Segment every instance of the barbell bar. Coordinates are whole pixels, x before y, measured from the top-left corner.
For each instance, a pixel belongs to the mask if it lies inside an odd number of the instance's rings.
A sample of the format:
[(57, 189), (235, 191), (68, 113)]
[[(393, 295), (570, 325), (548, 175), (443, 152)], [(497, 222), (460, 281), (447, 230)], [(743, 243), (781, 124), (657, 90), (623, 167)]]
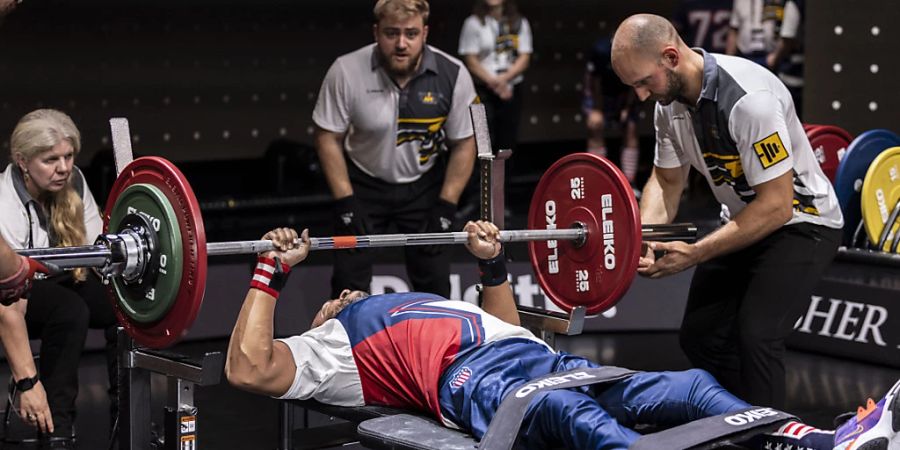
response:
[[(310, 250), (326, 250), (360, 248), (419, 246), (424, 245), (444, 245), (465, 244), (469, 238), (467, 232), (448, 232), (444, 233), (392, 234), (356, 236), (310, 237)], [(583, 245), (588, 233), (583, 225), (575, 224), (572, 228), (552, 230), (500, 230), (499, 242), (523, 242), (557, 240), (571, 241), (577, 246)], [(696, 240), (697, 228), (692, 224), (643, 225), (642, 239), (660, 241), (685, 240)], [(211, 256), (258, 253), (273, 250), (272, 241), (264, 240), (236, 241), (207, 244), (207, 254)]]
[[(205, 293), (208, 256), (256, 253), (273, 249), (270, 240), (207, 243), (200, 208), (189, 182), (173, 163), (158, 157), (141, 157), (124, 167), (112, 186), (103, 215), (104, 232), (92, 246), (24, 250), (19, 253), (68, 269), (78, 267), (96, 267), (110, 283), (115, 314), (121, 325), (138, 344), (156, 349), (170, 346), (186, 333), (198, 314)], [(585, 305), (588, 314), (595, 314), (612, 307), (623, 296), (634, 276), (643, 240), (695, 240), (698, 229), (691, 224), (641, 225), (635, 198), (624, 175), (606, 159), (586, 154), (571, 154), (554, 163), (542, 177), (531, 200), (527, 230), (502, 230), (500, 240), (504, 242), (527, 241), (535, 276), (545, 295), (563, 310)], [(457, 244), (467, 242), (466, 232), (322, 237), (311, 238), (311, 250)]]
[[(114, 247), (113, 241), (122, 235), (104, 235), (101, 240), (105, 239), (107, 243), (84, 246), (62, 247), (21, 250), (17, 253), (42, 262), (52, 264), (61, 269), (70, 269), (82, 267), (102, 269), (115, 261), (126, 261), (125, 267), (141, 265), (128, 259), (128, 246)], [(353, 236), (310, 237), (310, 250), (337, 250), (341, 249), (465, 244), (468, 240), (468, 232), (446, 232), (442, 233), (384, 234)], [(524, 242), (558, 240), (572, 241), (576, 246), (583, 245), (588, 233), (583, 226), (577, 224), (571, 228), (552, 230), (500, 230), (500, 242)], [(221, 256), (245, 254), (253, 254), (276, 250), (271, 240), (247, 240), (243, 241), (212, 242), (206, 244), (207, 256)], [(666, 224), (644, 225), (642, 236), (644, 240), (665, 241), (681, 240), (690, 241), (696, 239), (697, 229), (694, 224)], [(147, 253), (142, 242), (135, 253)], [(119, 270), (108, 272), (111, 277), (121, 275)]]

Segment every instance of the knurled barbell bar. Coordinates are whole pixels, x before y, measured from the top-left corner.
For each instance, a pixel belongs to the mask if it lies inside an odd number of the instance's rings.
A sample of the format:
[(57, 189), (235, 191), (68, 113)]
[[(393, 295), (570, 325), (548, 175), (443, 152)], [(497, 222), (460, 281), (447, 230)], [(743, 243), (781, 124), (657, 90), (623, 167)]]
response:
[[(137, 280), (146, 270), (153, 252), (150, 237), (155, 235), (148, 232), (150, 224), (138, 214), (130, 220), (146, 222), (139, 232), (128, 227), (118, 234), (103, 234), (94, 245), (20, 250), (18, 253), (46, 263), (50, 263), (63, 270), (81, 267), (95, 268), (108, 277), (121, 277), (130, 282)], [(446, 232), (442, 233), (392, 234), (352, 236), (310, 237), (310, 251), (364, 248), (465, 244), (468, 240), (468, 232)], [(552, 230), (500, 230), (499, 242), (522, 242), (560, 240), (570, 241), (577, 246), (583, 245), (587, 238), (587, 232), (582, 224), (575, 224), (572, 228)], [(218, 256), (261, 253), (275, 249), (271, 240), (247, 240), (206, 243), (206, 256)], [(659, 241), (692, 240), (696, 238), (697, 230), (693, 224), (642, 225), (642, 238)]]
[[(205, 287), (207, 256), (257, 253), (274, 249), (270, 240), (206, 243), (199, 207), (190, 185), (175, 165), (161, 157), (137, 158), (124, 169), (114, 184), (104, 214), (104, 233), (90, 246), (22, 250), (18, 253), (64, 268), (95, 267), (109, 280), (115, 294), (115, 311), (120, 323), (139, 344), (156, 348), (168, 347), (186, 333), (200, 308)], [(692, 224), (640, 225), (637, 207), (630, 187), (621, 172), (605, 159), (584, 154), (568, 155), (553, 165), (541, 179), (532, 201), (528, 230), (502, 230), (500, 236), (502, 242), (530, 242), (531, 257), (538, 280), (548, 297), (563, 309), (586, 305), (590, 315), (605, 310), (617, 302), (633, 278), (642, 240), (694, 240), (698, 231)], [(311, 250), (462, 244), (468, 240), (465, 232), (394, 234), (310, 238)], [(557, 195), (559, 186), (564, 186), (563, 195)]]

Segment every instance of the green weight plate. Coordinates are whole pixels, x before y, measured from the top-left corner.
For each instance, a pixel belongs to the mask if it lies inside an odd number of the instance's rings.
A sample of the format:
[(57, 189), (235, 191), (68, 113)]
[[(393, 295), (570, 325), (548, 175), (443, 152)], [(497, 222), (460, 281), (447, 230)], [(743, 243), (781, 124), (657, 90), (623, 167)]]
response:
[(870, 242), (877, 247), (886, 226), (890, 227), (885, 240), (880, 249), (884, 251), (891, 251), (892, 243), (900, 229), (900, 221), (894, 211), (900, 201), (900, 147), (894, 147), (885, 150), (876, 157), (867, 170), (863, 183), (861, 194), (861, 210), (867, 234)]
[(182, 238), (175, 211), (163, 192), (153, 185), (142, 183), (136, 183), (125, 189), (117, 199), (110, 214), (108, 230), (118, 230), (120, 222), (127, 214), (136, 213), (147, 219), (157, 235), (159, 252), (150, 263), (156, 265), (158, 273), (154, 282), (145, 288), (135, 289), (120, 278), (115, 278), (113, 284), (119, 304), (125, 314), (137, 323), (152, 323), (161, 320), (171, 308), (180, 288), (183, 261)]
[[(157, 321), (150, 323), (139, 322), (128, 315), (118, 300), (113, 305), (117, 320), (136, 343), (142, 346), (159, 349), (171, 346), (186, 334), (201, 309), (206, 283), (206, 246), (205, 233), (199, 204), (186, 178), (176, 166), (163, 158), (149, 156), (135, 159), (123, 169), (111, 187), (104, 215), (104, 231), (116, 233), (122, 223), (111, 226), (110, 218), (120, 196), (133, 185), (146, 184), (156, 188), (164, 197), (175, 213), (170, 210), (163, 217), (170, 219), (166, 226), (176, 223), (181, 241), (180, 261), (168, 260), (165, 268), (174, 280), (179, 278), (174, 273), (181, 273), (178, 289), (173, 298), (169, 296), (165, 297), (165, 301), (171, 301), (171, 308)], [(155, 294), (156, 302), (162, 298), (158, 290)], [(173, 248), (178, 248), (174, 241)]]

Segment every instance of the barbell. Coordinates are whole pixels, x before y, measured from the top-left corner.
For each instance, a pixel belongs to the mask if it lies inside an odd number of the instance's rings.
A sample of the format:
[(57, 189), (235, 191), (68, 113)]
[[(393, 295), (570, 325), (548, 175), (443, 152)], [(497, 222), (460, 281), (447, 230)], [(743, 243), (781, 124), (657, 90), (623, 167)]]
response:
[[(201, 307), (206, 281), (208, 256), (258, 253), (274, 249), (271, 241), (262, 240), (207, 243), (199, 204), (186, 178), (174, 164), (162, 157), (139, 157), (126, 166), (114, 182), (103, 214), (104, 232), (93, 245), (22, 250), (17, 253), (67, 269), (78, 267), (96, 268), (112, 286), (116, 318), (134, 340), (144, 346), (158, 349), (172, 345), (188, 331)], [(617, 304), (635, 276), (642, 240), (694, 240), (698, 231), (692, 224), (640, 225), (636, 200), (624, 175), (608, 160), (589, 154), (571, 154), (554, 163), (541, 178), (532, 199), (527, 230), (501, 230), (501, 242), (530, 242), (530, 257), (539, 283), (548, 297), (565, 311), (583, 305), (593, 315)], [(321, 237), (310, 238), (311, 250), (461, 244), (468, 240), (465, 232)]]

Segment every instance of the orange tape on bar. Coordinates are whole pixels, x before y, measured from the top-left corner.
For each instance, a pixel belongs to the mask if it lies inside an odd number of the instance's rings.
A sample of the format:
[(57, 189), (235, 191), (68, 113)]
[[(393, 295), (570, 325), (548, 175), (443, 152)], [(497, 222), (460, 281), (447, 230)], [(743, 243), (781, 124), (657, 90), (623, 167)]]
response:
[(355, 236), (338, 236), (334, 237), (333, 236), (334, 248), (338, 249), (357, 248), (357, 240)]

